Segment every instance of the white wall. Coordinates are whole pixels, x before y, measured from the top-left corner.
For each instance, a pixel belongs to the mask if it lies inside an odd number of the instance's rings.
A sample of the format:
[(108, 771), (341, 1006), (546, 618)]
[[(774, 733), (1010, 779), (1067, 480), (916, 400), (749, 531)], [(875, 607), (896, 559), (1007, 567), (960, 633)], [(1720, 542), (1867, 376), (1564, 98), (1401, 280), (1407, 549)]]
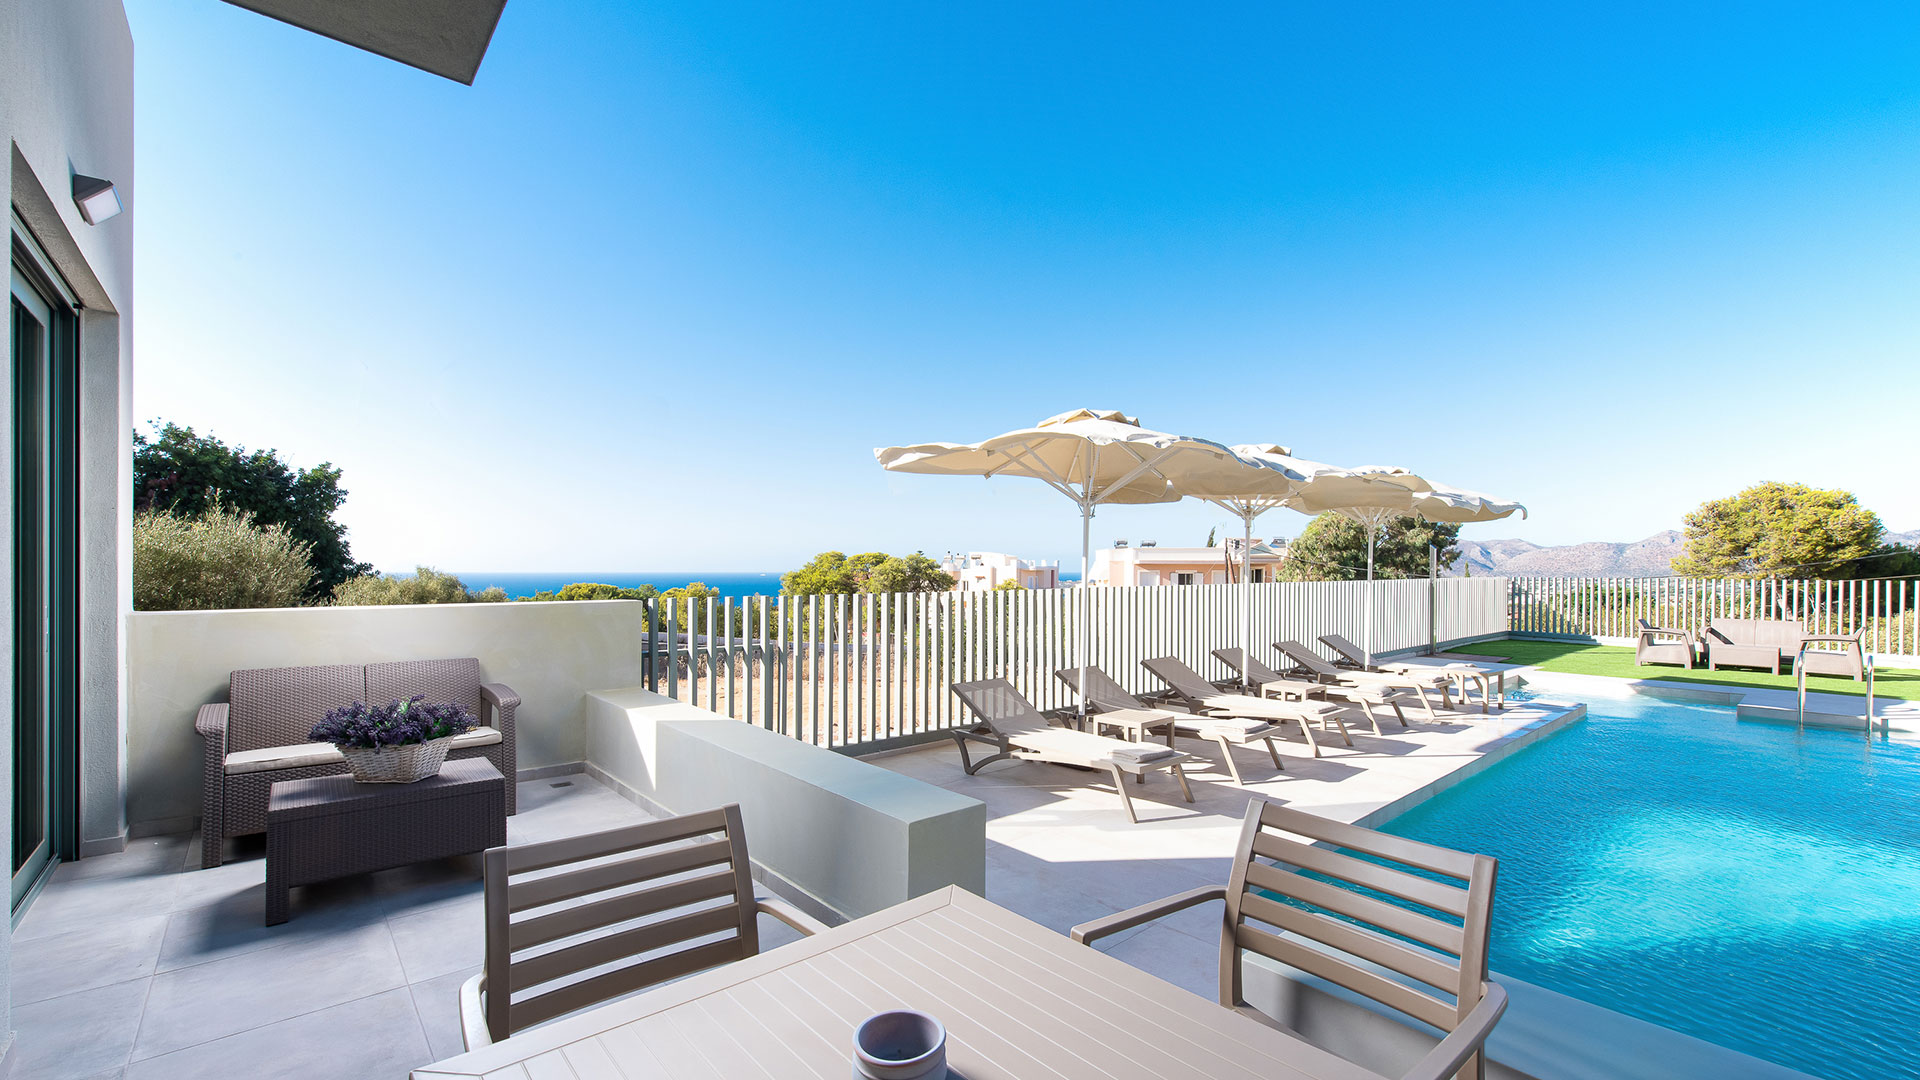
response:
[[(131, 596), (126, 544), (131, 496), (130, 458), (133, 210), (135, 201), (133, 126), (133, 43), (120, 0), (6, 0), (0, 3), (0, 141), (6, 142), (9, 200), (86, 308), (81, 317), (82, 550), (81, 554), (82, 768), (93, 797), (82, 806), (81, 836), (119, 836), (117, 787), (124, 770), (121, 620)], [(69, 195), (73, 170), (114, 180), (128, 212), (98, 226), (85, 225)], [(0, 645), (11, 656), (11, 528), (0, 531)], [(0, 1075), (11, 1052), (7, 920), (0, 922)], [(11, 407), (0, 411), (0, 501), (11, 505)], [(0, 802), (11, 808), (10, 740), (0, 740)], [(0, 698), (0, 712), (11, 715), (11, 680)]]
[(686, 813), (739, 803), (757, 876), (817, 916), (835, 921), (867, 915), (936, 889), (956, 884), (980, 894), (985, 890), (985, 806), (977, 800), (793, 738), (634, 687), (589, 695), (588, 758), (595, 776), (656, 813)]
[(200, 809), (202, 741), (192, 726), (199, 705), (225, 699), (231, 670), (473, 656), (479, 659), (486, 679), (510, 685), (523, 699), (516, 718), (520, 769), (576, 763), (585, 758), (584, 696), (591, 691), (635, 685), (642, 680), (643, 606), (636, 601), (599, 601), (134, 613), (131, 617), (128, 647), (129, 774), (126, 811), (135, 833), (185, 830)]

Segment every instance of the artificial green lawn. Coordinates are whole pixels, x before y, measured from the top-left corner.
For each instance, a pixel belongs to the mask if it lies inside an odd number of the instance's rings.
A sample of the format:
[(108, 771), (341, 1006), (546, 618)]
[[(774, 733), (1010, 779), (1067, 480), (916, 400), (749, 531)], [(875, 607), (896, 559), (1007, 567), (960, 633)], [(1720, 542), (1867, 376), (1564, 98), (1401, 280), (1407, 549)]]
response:
[[(1511, 638), (1477, 642), (1460, 648), (1462, 654), (1487, 657), (1561, 673), (1664, 680), (1674, 682), (1794, 690), (1797, 684), (1791, 674), (1776, 676), (1764, 670), (1735, 669), (1709, 670), (1702, 666), (1690, 670), (1677, 665), (1653, 664), (1636, 666), (1633, 648)], [(1876, 674), (1875, 695), (1920, 701), (1920, 672), (1903, 669), (1880, 668)], [(1809, 675), (1808, 690), (1825, 693), (1864, 696), (1865, 683), (1842, 677)]]

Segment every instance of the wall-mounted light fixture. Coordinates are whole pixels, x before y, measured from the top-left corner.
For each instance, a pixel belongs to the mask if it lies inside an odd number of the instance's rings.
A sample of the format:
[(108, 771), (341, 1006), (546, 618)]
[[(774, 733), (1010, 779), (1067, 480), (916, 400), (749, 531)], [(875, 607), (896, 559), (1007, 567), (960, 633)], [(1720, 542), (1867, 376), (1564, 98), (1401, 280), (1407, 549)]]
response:
[(110, 181), (85, 175), (75, 174), (72, 179), (72, 194), (83, 218), (89, 225), (97, 225), (121, 213), (124, 209), (114, 184)]

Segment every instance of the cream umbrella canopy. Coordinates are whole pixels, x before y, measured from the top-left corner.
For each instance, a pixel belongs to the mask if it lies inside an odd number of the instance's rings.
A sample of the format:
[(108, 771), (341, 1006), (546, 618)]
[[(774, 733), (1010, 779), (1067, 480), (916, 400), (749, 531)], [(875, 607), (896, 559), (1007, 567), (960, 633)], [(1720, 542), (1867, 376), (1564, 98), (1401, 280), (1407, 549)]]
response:
[[(1020, 476), (1040, 480), (1076, 503), (1082, 516), (1081, 589), (1088, 587), (1091, 519), (1098, 505), (1174, 503), (1184, 497), (1216, 498), (1244, 492), (1255, 496), (1291, 492), (1294, 482), (1274, 466), (1247, 459), (1218, 442), (1143, 428), (1136, 419), (1119, 412), (1080, 409), (1053, 416), (1035, 425), (974, 443), (931, 443), (875, 449), (876, 460), (889, 471), (943, 475)], [(1080, 602), (1081, 710), (1085, 712), (1085, 652), (1090, 634), (1090, 604), (1084, 595)]]
[(1496, 520), (1518, 512), (1525, 516), (1525, 507), (1517, 502), (1434, 483), (1409, 470), (1392, 466), (1332, 467), (1290, 457), (1282, 447), (1254, 444), (1234, 447), (1240, 456), (1299, 474), (1296, 492), (1278, 502), (1307, 514), (1338, 513), (1358, 523), (1366, 530), (1368, 599), (1365, 616), (1364, 649), (1369, 665), (1372, 660), (1374, 608), (1375, 553), (1379, 528), (1398, 516), (1416, 516), (1438, 523), (1464, 523)]

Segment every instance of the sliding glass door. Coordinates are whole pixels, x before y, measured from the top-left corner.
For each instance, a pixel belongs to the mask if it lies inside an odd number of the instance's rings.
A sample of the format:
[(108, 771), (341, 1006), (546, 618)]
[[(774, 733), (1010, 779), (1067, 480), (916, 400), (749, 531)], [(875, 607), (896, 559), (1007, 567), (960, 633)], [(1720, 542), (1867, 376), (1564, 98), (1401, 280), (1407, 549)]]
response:
[(77, 438), (77, 363), (75, 318), (29, 247), (16, 241), (13, 251), (10, 297), (13, 582), (12, 863), (11, 909), (16, 913), (57, 859), (73, 855), (77, 661)]

